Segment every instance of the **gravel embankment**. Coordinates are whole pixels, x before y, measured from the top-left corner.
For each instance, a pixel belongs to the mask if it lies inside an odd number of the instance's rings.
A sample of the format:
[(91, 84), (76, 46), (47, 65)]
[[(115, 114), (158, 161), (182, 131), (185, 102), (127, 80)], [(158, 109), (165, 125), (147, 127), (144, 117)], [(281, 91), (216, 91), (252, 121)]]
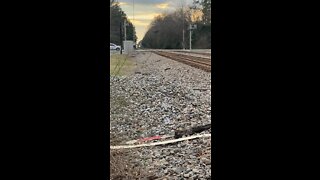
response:
[[(119, 145), (130, 140), (157, 135), (172, 134), (176, 130), (211, 123), (211, 74), (171, 60), (146, 52), (139, 52), (134, 59), (138, 67), (133, 74), (123, 78), (116, 78), (112, 79), (110, 85), (111, 89), (110, 110), (110, 129), (111, 145)], [(139, 167), (162, 179), (211, 179), (211, 138), (202, 138), (168, 145), (140, 148), (130, 150), (130, 161), (134, 166)], [(210, 130), (201, 133), (210, 133)]]

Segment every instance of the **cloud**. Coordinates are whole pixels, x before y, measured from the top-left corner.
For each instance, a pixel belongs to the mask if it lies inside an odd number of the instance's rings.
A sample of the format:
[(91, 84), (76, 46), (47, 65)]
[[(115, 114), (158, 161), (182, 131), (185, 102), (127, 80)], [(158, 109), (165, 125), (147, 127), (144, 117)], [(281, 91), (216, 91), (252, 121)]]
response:
[(126, 3), (124, 4), (132, 6), (133, 2), (136, 5), (145, 5), (143, 6), (149, 5), (166, 4), (177, 6), (181, 6), (182, 2), (184, 4), (192, 4), (193, 0), (118, 0), (118, 2), (122, 3)]
[[(152, 21), (154, 18), (155, 17), (161, 14), (159, 13), (138, 13), (140, 14), (135, 14), (134, 17), (135, 20), (147, 20)], [(134, 16), (130, 15), (128, 17), (131, 21), (133, 17)]]
[(150, 23), (150, 21), (148, 20), (131, 20), (132, 23), (136, 26), (141, 26), (145, 27), (149, 25)]
[(162, 3), (160, 4), (156, 4), (156, 7), (160, 9), (164, 9), (168, 8), (168, 5), (170, 4), (166, 3)]
[(120, 7), (121, 6), (125, 6), (129, 4), (126, 2), (119, 2)]
[(169, 0), (118, 0), (119, 2), (123, 2), (131, 4), (134, 2), (136, 4), (146, 4), (144, 5), (149, 4), (155, 4), (164, 3), (168, 1)]

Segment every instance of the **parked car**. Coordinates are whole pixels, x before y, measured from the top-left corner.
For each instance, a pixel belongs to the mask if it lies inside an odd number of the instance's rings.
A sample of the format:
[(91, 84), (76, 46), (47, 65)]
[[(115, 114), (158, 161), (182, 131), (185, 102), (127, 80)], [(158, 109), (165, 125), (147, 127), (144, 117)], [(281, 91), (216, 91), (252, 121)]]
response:
[(110, 50), (114, 50), (119, 51), (121, 50), (121, 46), (115, 45), (117, 44), (110, 43)]

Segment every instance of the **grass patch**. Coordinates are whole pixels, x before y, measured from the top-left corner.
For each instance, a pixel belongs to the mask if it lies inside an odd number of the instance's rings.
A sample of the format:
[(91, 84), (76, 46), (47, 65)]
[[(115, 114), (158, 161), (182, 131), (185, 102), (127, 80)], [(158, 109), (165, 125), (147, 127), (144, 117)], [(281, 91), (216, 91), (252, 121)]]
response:
[(115, 104), (120, 107), (125, 107), (129, 105), (129, 104), (126, 100), (126, 98), (122, 96), (118, 96), (117, 98), (116, 96), (116, 100)]
[(122, 114), (124, 110), (125, 111), (126, 111), (126, 107), (129, 106), (129, 102), (127, 101), (125, 97), (119, 96), (114, 97), (114, 95), (111, 99), (110, 97), (110, 105), (113, 107), (109, 110), (113, 113), (111, 114)]
[(113, 76), (124, 76), (128, 75), (133, 72), (134, 64), (131, 59), (130, 56), (121, 54), (112, 54), (110, 58), (110, 75)]

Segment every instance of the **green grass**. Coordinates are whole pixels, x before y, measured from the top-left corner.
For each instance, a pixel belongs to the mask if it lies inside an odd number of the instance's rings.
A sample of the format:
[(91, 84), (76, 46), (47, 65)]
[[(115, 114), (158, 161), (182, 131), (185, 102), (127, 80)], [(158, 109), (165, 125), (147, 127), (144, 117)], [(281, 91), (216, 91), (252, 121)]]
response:
[(134, 64), (130, 58), (130, 56), (117, 54), (115, 54), (110, 57), (110, 75), (115, 76), (124, 76), (128, 75), (133, 72)]

